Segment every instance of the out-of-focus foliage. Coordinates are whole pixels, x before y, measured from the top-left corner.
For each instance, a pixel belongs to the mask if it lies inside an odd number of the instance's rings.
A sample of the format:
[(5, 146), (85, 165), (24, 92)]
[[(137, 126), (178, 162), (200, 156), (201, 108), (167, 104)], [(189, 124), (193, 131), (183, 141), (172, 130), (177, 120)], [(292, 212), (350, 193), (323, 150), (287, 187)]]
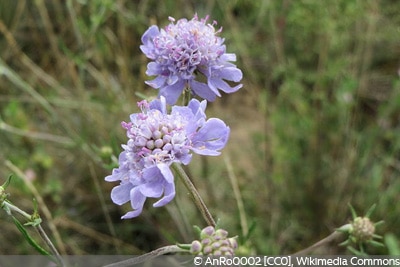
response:
[[(192, 18), (196, 11), (201, 18), (208, 14), (222, 26), (227, 50), (238, 55), (237, 65), (244, 73), (244, 87), (234, 94), (226, 96), (209, 105), (208, 116), (221, 117), (231, 128), (231, 136), (228, 146), (219, 158), (194, 158), (188, 169), (211, 211), (230, 234), (245, 235), (250, 227), (252, 235), (243, 251), (261, 254), (281, 254), (295, 252), (317, 241), (351, 219), (347, 204), (351, 203), (361, 213), (376, 202), (377, 207), (373, 216), (386, 222), (380, 229), (388, 248), (369, 251), (376, 254), (396, 253), (399, 239), (400, 197), (400, 114), (399, 47), (400, 2), (387, 0), (343, 0), (333, 1), (303, 0), (207, 1), (105, 0), (27, 1), (1, 0), (0, 5), (0, 179), (4, 180), (13, 172), (7, 162), (17, 166), (39, 191), (52, 214), (52, 218), (43, 218), (44, 222), (57, 228), (65, 246), (59, 250), (71, 254), (135, 254), (176, 242), (190, 242), (195, 238), (191, 225), (204, 223), (189, 199), (183, 186), (178, 183), (176, 199), (167, 207), (146, 209), (139, 218), (121, 221), (119, 217), (127, 211), (112, 204), (109, 195), (113, 185), (104, 182), (114, 163), (112, 155), (118, 155), (125, 137), (119, 123), (137, 110), (136, 102), (143, 97), (154, 98), (158, 92), (144, 85), (147, 60), (140, 52), (141, 36), (152, 23), (162, 27), (168, 24), (168, 16)], [(0, 240), (14, 240), (0, 243), (0, 254), (34, 253), (8, 218), (0, 215), (1, 225)], [(11, 201), (31, 211), (34, 195), (20, 178), (14, 178), (9, 188)], [(244, 205), (241, 218), (231, 184), (232, 174), (227, 169), (227, 161), (232, 165)], [(322, 249), (321, 253), (344, 253), (343, 249), (333, 244)]]

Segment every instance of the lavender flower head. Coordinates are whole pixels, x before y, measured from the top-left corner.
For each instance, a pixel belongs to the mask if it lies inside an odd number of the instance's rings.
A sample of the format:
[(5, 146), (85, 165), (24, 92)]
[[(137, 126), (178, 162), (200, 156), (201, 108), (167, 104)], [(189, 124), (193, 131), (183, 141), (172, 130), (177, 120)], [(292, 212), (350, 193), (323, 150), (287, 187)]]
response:
[(230, 130), (221, 119), (213, 118), (206, 120), (205, 109), (207, 104), (205, 100), (201, 102), (195, 99), (191, 100), (187, 106), (173, 106), (169, 115), (167, 111), (165, 97), (150, 102), (144, 101), (137, 103), (142, 112), (130, 115), (130, 122), (121, 122), (122, 126), (127, 132), (128, 142), (122, 146), (124, 150), (119, 157), (119, 167), (114, 169), (111, 175), (107, 176), (105, 180), (111, 182), (120, 181), (120, 184), (112, 189), (111, 196), (114, 203), (121, 205), (130, 201), (133, 210), (121, 217), (125, 219), (138, 216), (142, 211), (146, 197), (155, 198), (163, 197), (152, 206), (157, 207), (166, 205), (174, 198), (175, 194), (174, 176), (169, 167), (174, 162), (189, 164), (192, 157), (191, 151), (201, 155), (209, 155), (214, 156), (220, 154), (219, 150), (224, 147), (228, 139)]
[(146, 31), (142, 37), (142, 44), (140, 48), (147, 57), (152, 60), (147, 66), (146, 74), (152, 76), (158, 76), (153, 80), (145, 82), (155, 89), (160, 89), (159, 94), (165, 97), (168, 104), (175, 104), (181, 93), (186, 87), (190, 88), (193, 94), (209, 101), (214, 101), (217, 96), (221, 96), (219, 90), (229, 93), (233, 93), (242, 87), (242, 84), (232, 87), (225, 81), (239, 82), (242, 78), (242, 72), (235, 65), (229, 62), (236, 61), (236, 55), (231, 53), (226, 53), (226, 49), (223, 38), (216, 36), (221, 32), (222, 28), (216, 31), (214, 27), (215, 21), (211, 24), (207, 23), (208, 17), (199, 20), (196, 14), (189, 22), (187, 19), (180, 19), (174, 25), (175, 19), (170, 18), (171, 23), (163, 29), (159, 30), (157, 26), (153, 25)]

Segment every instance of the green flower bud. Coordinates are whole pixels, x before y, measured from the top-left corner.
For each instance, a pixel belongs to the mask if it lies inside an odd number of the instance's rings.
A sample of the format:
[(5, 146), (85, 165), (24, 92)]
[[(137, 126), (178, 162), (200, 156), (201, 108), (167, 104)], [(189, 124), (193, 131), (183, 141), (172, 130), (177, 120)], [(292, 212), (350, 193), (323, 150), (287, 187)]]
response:
[(100, 154), (101, 158), (106, 159), (110, 158), (112, 155), (113, 151), (111, 147), (107, 146), (102, 146), (100, 149)]
[(209, 226), (205, 228), (201, 231), (200, 235), (200, 239), (204, 239), (208, 237), (210, 237), (214, 235), (215, 231), (214, 227), (210, 226)]
[(202, 249), (202, 244), (198, 241), (196, 240), (192, 242), (190, 250), (191, 253), (197, 255), (200, 253), (201, 253)]
[(375, 230), (375, 224), (371, 222), (369, 218), (365, 217), (356, 217), (352, 223), (352, 228), (351, 234), (357, 241), (362, 242), (368, 241), (373, 239)]
[(233, 256), (235, 250), (238, 246), (235, 238), (228, 238), (228, 231), (221, 229), (215, 230), (213, 226), (209, 226), (205, 228), (200, 232), (200, 241), (196, 240), (192, 242), (191, 250), (190, 250), (192, 254), (197, 255), (208, 255), (219, 256), (224, 255), (229, 256)]

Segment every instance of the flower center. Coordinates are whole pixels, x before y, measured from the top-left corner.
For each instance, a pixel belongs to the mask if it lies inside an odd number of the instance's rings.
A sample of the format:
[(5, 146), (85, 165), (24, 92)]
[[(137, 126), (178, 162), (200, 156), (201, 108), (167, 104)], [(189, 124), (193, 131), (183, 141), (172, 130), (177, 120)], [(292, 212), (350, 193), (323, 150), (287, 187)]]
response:
[(158, 163), (174, 161), (173, 160), (181, 154), (186, 154), (190, 151), (187, 147), (187, 138), (184, 128), (186, 121), (180, 116), (173, 116), (163, 114), (158, 110), (149, 110), (137, 115), (135, 119), (130, 123), (126, 123), (122, 126), (127, 129), (127, 134), (129, 138), (127, 146), (127, 150), (133, 161), (145, 167), (151, 166)]
[(215, 61), (224, 51), (222, 38), (216, 36), (217, 33), (212, 25), (206, 24), (206, 20), (199, 21), (195, 18), (190, 21), (180, 20), (175, 24), (172, 23), (165, 28), (165, 31), (161, 31), (160, 35), (156, 36), (153, 41), (158, 53), (156, 61), (160, 64), (164, 66), (165, 72), (176, 73), (180, 75), (184, 79), (188, 79), (192, 78), (194, 72), (199, 65), (210, 64), (210, 62)]

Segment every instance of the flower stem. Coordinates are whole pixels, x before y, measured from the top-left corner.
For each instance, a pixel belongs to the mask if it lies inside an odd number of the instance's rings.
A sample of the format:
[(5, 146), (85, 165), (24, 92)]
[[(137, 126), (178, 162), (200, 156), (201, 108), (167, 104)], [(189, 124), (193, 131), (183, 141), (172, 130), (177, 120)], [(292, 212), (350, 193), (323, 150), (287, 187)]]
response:
[[(35, 229), (43, 240), (48, 246), (51, 250), (53, 254), (56, 258), (59, 265), (61, 266), (65, 266), (65, 265), (59, 253), (50, 239), (42, 227), (40, 223), (36, 225), (33, 225)], [(27, 219), (29, 221), (33, 220), (32, 219), (32, 215), (29, 214), (8, 201), (4, 201), (2, 204), (2, 207), (9, 211), (9, 215), (12, 216), (11, 211), (13, 211), (21, 215)]]
[(28, 220), (32, 219), (31, 218), (31, 215), (26, 212), (22, 210), (16, 206), (7, 201), (4, 201), (3, 204), (5, 206), (11, 211), (14, 211), (18, 213), (24, 217)]
[(184, 170), (181, 165), (177, 163), (172, 163), (172, 167), (178, 175), (191, 195), (196, 206), (197, 206), (208, 225), (215, 227), (216, 223), (204, 202), (199, 193)]
[(137, 264), (154, 258), (158, 256), (163, 255), (168, 253), (187, 252), (189, 252), (186, 250), (181, 248), (176, 245), (172, 245), (168, 246), (162, 247), (145, 254), (141, 255), (137, 257), (118, 262), (114, 263), (104, 266), (102, 267), (120, 267), (136, 265)]
[(190, 88), (186, 88), (183, 93), (183, 106), (187, 106), (191, 99), (192, 99), (192, 95), (191, 90)]
[(297, 252), (291, 255), (306, 255), (310, 253), (319, 247), (330, 242), (334, 240), (343, 234), (344, 233), (342, 233), (338, 231), (334, 231), (328, 236), (317, 242), (309, 247)]

